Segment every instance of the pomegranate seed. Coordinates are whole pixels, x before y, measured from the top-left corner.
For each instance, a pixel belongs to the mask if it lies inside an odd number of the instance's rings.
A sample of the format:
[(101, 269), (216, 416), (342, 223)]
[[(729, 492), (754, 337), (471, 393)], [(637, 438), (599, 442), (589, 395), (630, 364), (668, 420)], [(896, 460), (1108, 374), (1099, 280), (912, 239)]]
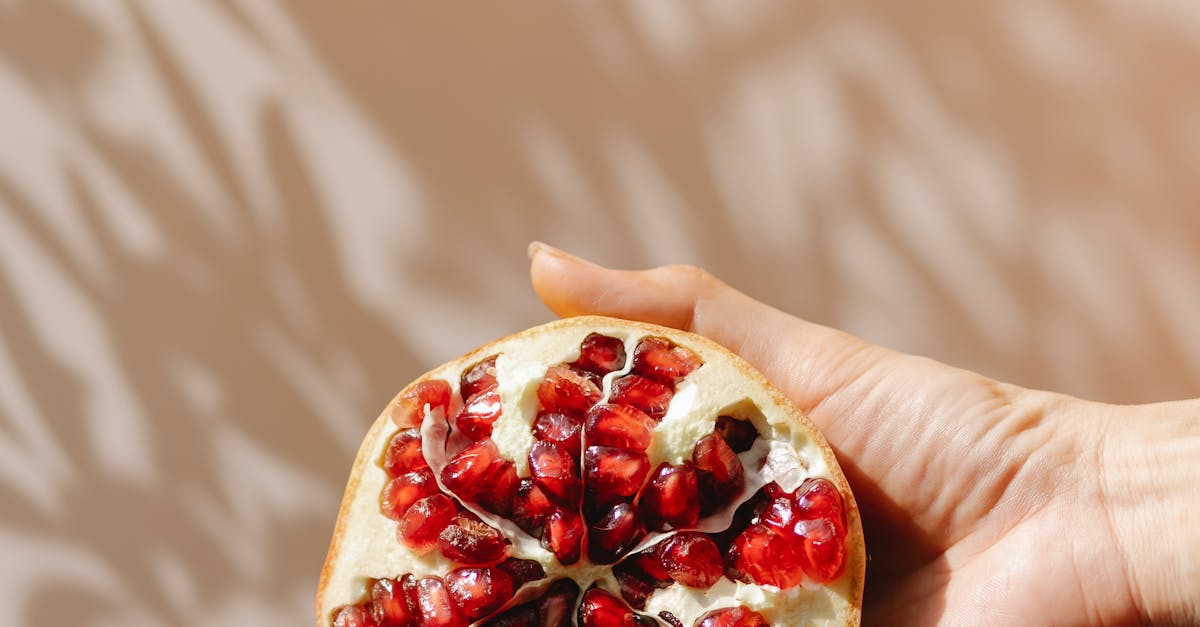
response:
[(500, 415), (502, 410), (500, 397), (498, 391), (493, 390), (480, 393), (467, 399), (466, 403), (455, 419), (455, 423), (458, 429), (471, 440), (480, 440), (491, 435), (493, 424)]
[(644, 609), (648, 598), (655, 590), (666, 586), (656, 584), (648, 579), (641, 577), (627, 571), (616, 571), (615, 574), (622, 598), (632, 607), (639, 610)]
[(383, 466), (388, 475), (394, 477), (410, 471), (428, 467), (428, 464), (423, 455), (421, 445), (421, 435), (418, 429), (413, 428), (399, 431), (392, 439), (385, 454)]
[(542, 407), (547, 411), (552, 412), (582, 415), (601, 398), (601, 391), (597, 384), (584, 372), (576, 370), (565, 364), (551, 366), (537, 390), (537, 395)]
[(545, 627), (566, 627), (571, 625), (572, 614), (580, 592), (578, 585), (571, 579), (565, 578), (554, 581), (538, 603), (538, 615), (541, 625)]
[(628, 405), (638, 408), (657, 421), (665, 415), (674, 392), (673, 388), (637, 375), (627, 375), (616, 379), (613, 383), (610, 399), (612, 403)]
[(712, 586), (720, 579), (724, 569), (721, 553), (714, 541), (705, 534), (697, 532), (680, 532), (658, 545), (657, 552), (664, 568), (672, 579), (686, 586), (705, 588)]
[(679, 465), (661, 464), (653, 474), (643, 490), (639, 502), (640, 511), (649, 528), (660, 530), (687, 528), (695, 525), (699, 518), (700, 498), (697, 477), (692, 465), (686, 463)]
[(457, 495), (472, 502), (477, 502), (489, 511), (506, 517), (511, 514), (511, 508), (519, 483), (512, 462), (501, 458), (498, 450), (489, 437), (467, 447), (452, 458), (442, 470), (441, 477), (443, 484)]
[(796, 492), (795, 500), (797, 511), (797, 518), (805, 520), (823, 519), (829, 522), (840, 535), (844, 536), (846, 531), (844, 504), (841, 494), (831, 482), (822, 478), (811, 478), (806, 480)]
[(475, 491), (475, 500), (483, 509), (494, 514), (507, 518), (511, 516), (513, 506), (520, 483), (513, 462), (506, 460), (502, 460), (491, 465), (486, 472), (482, 480), (481, 489)]
[(771, 627), (762, 615), (742, 606), (737, 606), (713, 610), (703, 615), (696, 624), (696, 627)]
[(545, 572), (542, 566), (536, 561), (514, 558), (507, 558), (496, 566), (511, 577), (515, 589), (527, 583), (545, 578)]
[(460, 380), (460, 396), (465, 400), (484, 392), (496, 389), (498, 385), (497, 381), (496, 366), (497, 355), (493, 355), (473, 365), (462, 373)]
[(590, 446), (584, 452), (584, 475), (590, 508), (603, 508), (618, 501), (628, 499), (635, 495), (644, 482), (649, 471), (649, 462), (646, 453), (610, 447)]
[(512, 514), (512, 520), (522, 529), (533, 536), (540, 537), (542, 527), (546, 518), (553, 509), (551, 502), (539, 488), (535, 486), (532, 479), (522, 479), (513, 503)]
[(417, 589), (418, 611), (422, 627), (465, 627), (468, 623), (457, 610), (453, 599), (445, 583), (441, 578), (434, 576), (428, 576), (420, 579), (416, 585)]
[(414, 502), (422, 498), (438, 493), (439, 489), (432, 472), (428, 467), (418, 470), (412, 471), (391, 479), (385, 486), (381, 495), (381, 510), (384, 515), (394, 520), (399, 520)]
[(646, 534), (646, 529), (639, 516), (636, 508), (630, 503), (619, 503), (611, 509), (595, 524), (590, 529), (588, 535), (589, 556), (592, 562), (600, 564), (614, 563), (619, 557), (638, 543)]
[(602, 376), (610, 372), (624, 368), (626, 354), (624, 342), (617, 338), (606, 336), (596, 333), (592, 333), (585, 338), (581, 344), (581, 355), (574, 365), (579, 368)]
[(596, 405), (588, 412), (584, 432), (588, 445), (609, 446), (644, 451), (649, 447), (656, 422), (642, 411), (629, 405), (611, 404)]
[(417, 582), (417, 578), (410, 574), (405, 574), (400, 579), (400, 585), (404, 598), (406, 606), (410, 614), (415, 617), (419, 615), (419, 608)]
[(718, 416), (714, 431), (724, 440), (735, 453), (740, 453), (750, 449), (758, 436), (758, 432), (750, 421), (737, 419), (730, 416)]
[(433, 548), (441, 531), (453, 520), (458, 510), (452, 499), (443, 494), (439, 493), (423, 498), (413, 503), (400, 519), (397, 529), (398, 540), (419, 553), (427, 552)]
[(672, 580), (668, 572), (657, 555), (656, 548), (651, 548), (633, 555), (619, 563), (615, 570), (625, 570), (645, 579), (656, 583), (669, 584)]
[(801, 555), (797, 552), (793, 540), (763, 524), (753, 524), (741, 533), (734, 541), (728, 552), (728, 566), (727, 573), (732, 579), (766, 585), (771, 585), (783, 589), (790, 588), (801, 583), (803, 572)]
[(722, 507), (742, 492), (744, 485), (744, 469), (741, 461), (720, 435), (713, 433), (700, 439), (694, 449), (692, 459), (699, 482), (700, 494), (700, 514), (706, 515)]
[(370, 613), (364, 606), (344, 606), (335, 611), (333, 622), (333, 627), (377, 627)]
[(685, 348), (673, 345), (666, 339), (649, 337), (641, 340), (634, 351), (632, 372), (668, 385), (673, 385), (701, 366), (702, 362), (696, 354)]
[(791, 496), (784, 494), (784, 495), (771, 500), (762, 511), (751, 522), (765, 524), (780, 533), (792, 533), (792, 525), (798, 520), (795, 502)]
[(584, 593), (582, 602), (578, 610), (579, 623), (580, 627), (627, 627), (638, 624), (636, 615), (630, 607), (619, 598), (599, 588), (592, 588)]
[(814, 520), (801, 521), (794, 528), (800, 536), (800, 551), (804, 558), (801, 565), (806, 575), (816, 583), (822, 584), (832, 581), (842, 574), (845, 564), (845, 531), (840, 531), (827, 519), (822, 518)]
[(556, 508), (546, 520), (541, 538), (543, 546), (554, 553), (559, 562), (565, 565), (573, 564), (579, 559), (581, 551), (581, 545), (585, 531), (583, 519), (576, 511)]
[(650, 549), (630, 556), (614, 565), (613, 572), (619, 585), (622, 597), (634, 608), (643, 610), (647, 597), (657, 589), (664, 588), (674, 583), (659, 558), (655, 549)]
[(672, 613), (668, 611), (664, 610), (659, 612), (659, 616), (672, 627), (684, 627), (682, 622)]
[(403, 592), (398, 581), (391, 579), (381, 579), (374, 582), (371, 587), (371, 613), (377, 627), (410, 627), (415, 625), (415, 619), (407, 606)]
[(535, 485), (554, 502), (565, 507), (578, 507), (582, 486), (577, 467), (577, 458), (573, 458), (566, 449), (549, 442), (536, 441), (529, 452), (529, 468)]
[(440, 408), (444, 415), (448, 413), (451, 394), (451, 388), (447, 382), (435, 379), (418, 383), (406, 391), (398, 398), (392, 413), (393, 421), (401, 428), (406, 428), (420, 427), (424, 419), (426, 405), (432, 412)]
[(572, 457), (578, 459), (581, 451), (581, 434), (583, 422), (579, 416), (552, 412), (548, 413), (544, 412), (536, 417), (533, 427), (534, 436), (539, 440), (555, 443), (563, 447), (570, 453)]
[(512, 598), (514, 593), (514, 583), (508, 574), (496, 568), (459, 568), (449, 572), (445, 578), (445, 583), (451, 597), (461, 612), (469, 619), (473, 620), (495, 612)]
[(506, 548), (504, 538), (498, 530), (485, 523), (460, 515), (439, 534), (437, 544), (442, 555), (458, 563), (471, 566), (494, 564), (504, 557)]

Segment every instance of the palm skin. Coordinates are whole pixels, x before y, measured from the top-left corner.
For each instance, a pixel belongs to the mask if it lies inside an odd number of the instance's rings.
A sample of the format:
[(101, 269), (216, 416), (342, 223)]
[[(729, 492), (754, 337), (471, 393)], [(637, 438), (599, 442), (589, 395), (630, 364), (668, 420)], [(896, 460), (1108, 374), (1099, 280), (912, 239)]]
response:
[(828, 328), (800, 320), (751, 299), (696, 268), (675, 265), (644, 271), (611, 271), (541, 244), (531, 246), (533, 286), (546, 305), (559, 316), (600, 314), (644, 321), (701, 333), (741, 355), (783, 390), (825, 432), (846, 472), (862, 511), (869, 558), (863, 615), (866, 625), (1093, 625), (1159, 623), (1196, 624), (1200, 610), (1188, 604), (1187, 588), (1172, 596), (1150, 588), (1163, 567), (1131, 567), (1128, 554), (1141, 546), (1129, 538), (1142, 532), (1145, 514), (1123, 516), (1137, 507), (1134, 485), (1107, 469), (1133, 467), (1127, 456), (1114, 454), (1109, 443), (1127, 421), (1113, 407), (1008, 385), (922, 358), (900, 354)]

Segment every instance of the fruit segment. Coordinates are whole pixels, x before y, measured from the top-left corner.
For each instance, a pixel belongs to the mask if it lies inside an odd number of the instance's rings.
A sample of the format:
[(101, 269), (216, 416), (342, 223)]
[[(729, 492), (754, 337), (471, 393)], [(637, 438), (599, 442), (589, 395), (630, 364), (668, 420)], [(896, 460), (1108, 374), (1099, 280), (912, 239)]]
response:
[[(629, 340), (592, 332), (580, 342), (578, 357), (544, 367), (544, 374), (530, 382), (518, 413), (528, 412), (529, 445), (524, 460), (506, 459), (492, 432), (511, 401), (502, 397), (503, 353), (490, 354), (460, 370), (457, 389), (438, 378), (416, 384), (398, 398), (390, 414), (396, 426), (376, 463), (388, 477), (379, 495), (379, 515), (394, 522), (396, 543), (415, 558), (440, 566), (367, 581), (365, 598), (325, 615), (333, 627), (583, 626), (758, 627), (770, 625), (761, 613), (739, 605), (683, 614), (649, 602), (666, 588), (706, 591), (724, 580), (789, 589), (807, 582), (822, 584), (840, 578), (847, 565), (847, 521), (843, 497), (829, 480), (811, 477), (792, 493), (760, 478), (747, 489), (763, 458), (745, 455), (761, 436), (751, 421), (737, 415), (708, 416), (714, 429), (686, 447), (682, 455), (652, 466), (647, 452), (676, 420), (662, 423), (680, 386), (706, 365), (697, 353), (664, 337), (648, 336)], [(703, 522), (716, 513), (733, 511), (737, 511), (716, 530)], [(573, 574), (595, 572), (595, 564), (611, 569), (612, 577)], [(428, 431), (428, 420), (441, 421), (442, 431)], [(495, 434), (511, 434), (511, 422)]]

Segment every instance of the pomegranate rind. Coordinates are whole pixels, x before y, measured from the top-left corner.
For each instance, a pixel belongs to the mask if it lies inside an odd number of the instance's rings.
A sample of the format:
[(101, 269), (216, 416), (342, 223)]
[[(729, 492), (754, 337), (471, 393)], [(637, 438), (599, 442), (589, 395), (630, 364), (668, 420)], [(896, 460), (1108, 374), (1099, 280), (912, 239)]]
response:
[[(418, 557), (395, 540), (395, 522), (379, 514), (378, 493), (388, 478), (380, 462), (395, 431), (403, 395), (417, 385), (434, 379), (447, 382), (452, 388), (451, 415), (463, 405), (458, 393), (461, 372), (482, 360), (506, 352), (506, 348), (529, 343), (574, 344), (576, 351), (547, 358), (546, 366), (577, 359), (579, 343), (592, 331), (621, 338), (661, 337), (695, 352), (705, 364), (680, 385), (707, 371), (705, 386), (719, 382), (730, 401), (749, 400), (760, 410), (758, 418), (750, 417), (765, 439), (782, 430), (805, 442), (804, 451), (813, 455), (818, 474), (832, 482), (843, 496), (847, 528), (845, 568), (838, 578), (821, 586), (810, 585), (785, 591), (722, 579), (706, 596), (735, 599), (764, 614), (772, 624), (804, 624), (809, 620), (804, 611), (790, 612), (793, 604), (823, 608), (820, 625), (859, 625), (867, 555), (856, 501), (828, 443), (815, 426), (778, 389), (745, 361), (707, 338), (683, 331), (636, 322), (593, 316), (581, 316), (552, 322), (497, 340), (424, 374), (400, 391), (370, 428), (357, 455), (342, 500), (330, 547), (319, 579), (316, 600), (316, 625), (330, 627), (335, 609), (367, 598), (371, 581), (411, 573), (416, 577), (445, 574), (458, 566), (434, 551)], [(646, 609), (650, 614), (679, 600), (678, 586), (658, 592)], [(547, 552), (539, 561), (547, 566), (547, 580), (571, 574), (571, 569), (560, 566)], [(529, 398), (506, 398), (502, 412), (528, 412)], [(685, 425), (683, 437), (691, 437), (692, 425)], [(665, 461), (652, 455), (652, 465)], [(439, 408), (434, 419), (444, 420)]]

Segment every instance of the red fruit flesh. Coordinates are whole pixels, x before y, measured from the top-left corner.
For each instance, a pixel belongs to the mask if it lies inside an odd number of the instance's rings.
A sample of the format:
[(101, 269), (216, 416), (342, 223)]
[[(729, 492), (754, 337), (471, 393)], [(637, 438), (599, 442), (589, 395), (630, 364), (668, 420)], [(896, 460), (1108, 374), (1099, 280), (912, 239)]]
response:
[(496, 568), (457, 568), (445, 576), (445, 583), (451, 597), (462, 614), (471, 621), (492, 613), (501, 608), (514, 595), (514, 586), (511, 577), (503, 571)]
[(497, 388), (498, 384), (496, 376), (496, 354), (473, 365), (463, 372), (460, 379), (460, 396), (464, 399), (468, 399), (477, 395), (482, 392), (493, 390)]
[(601, 391), (596, 382), (584, 373), (564, 364), (552, 366), (548, 369), (544, 379), (538, 387), (537, 395), (543, 409), (549, 412), (553, 412), (582, 415), (601, 398)]
[(388, 475), (394, 477), (410, 471), (429, 467), (423, 455), (421, 447), (421, 437), (418, 429), (413, 428), (400, 431), (393, 437), (385, 454), (383, 466)]
[(513, 503), (512, 520), (527, 533), (536, 537), (540, 537), (543, 524), (553, 509), (553, 505), (543, 492), (535, 486), (533, 479), (522, 479)]
[(821, 519), (802, 521), (795, 526), (795, 530), (800, 536), (800, 551), (803, 557), (801, 565), (806, 575), (816, 583), (823, 584), (838, 578), (844, 570), (846, 553), (844, 531), (839, 531), (827, 519)]
[(682, 622), (671, 612), (665, 610), (660, 612), (658, 616), (672, 627), (684, 627)]
[(588, 446), (607, 446), (645, 451), (651, 443), (655, 421), (642, 411), (629, 405), (611, 404), (602, 404), (594, 407), (588, 412), (584, 429), (584, 437)]
[(513, 463), (505, 459), (491, 465), (481, 480), (483, 489), (476, 491), (475, 500), (482, 508), (489, 512), (506, 518), (511, 516), (512, 508), (520, 482)]
[(819, 478), (812, 478), (805, 481), (796, 492), (795, 500), (798, 518), (805, 520), (823, 519), (828, 521), (840, 535), (844, 536), (846, 531), (846, 525), (843, 499), (837, 489), (830, 481)]
[(548, 627), (565, 627), (570, 624), (576, 601), (579, 596), (580, 590), (577, 584), (571, 579), (559, 579), (551, 585), (538, 604), (538, 615), (541, 625)]
[(630, 627), (638, 624), (636, 613), (619, 598), (599, 588), (590, 588), (584, 595), (578, 611), (578, 620), (580, 627)]
[(707, 535), (696, 532), (681, 532), (669, 538), (657, 547), (658, 556), (664, 568), (672, 579), (686, 586), (701, 588), (706, 588), (715, 584), (723, 574), (724, 564), (719, 548)]
[(624, 368), (626, 354), (623, 340), (616, 338), (593, 333), (585, 338), (581, 345), (581, 355), (574, 365), (579, 368), (602, 376), (607, 373)]
[(579, 560), (581, 552), (581, 547), (585, 531), (583, 519), (575, 510), (557, 508), (547, 517), (542, 534), (542, 543), (544, 547), (554, 553), (559, 562), (565, 565), (573, 564)]
[(566, 449), (549, 442), (538, 441), (534, 443), (528, 455), (530, 472), (535, 485), (552, 501), (563, 507), (577, 507), (582, 487), (578, 469), (578, 458), (573, 458)]
[(381, 579), (374, 582), (371, 587), (371, 613), (377, 627), (410, 627), (415, 625), (415, 618), (408, 608), (402, 589), (398, 581), (391, 579)]
[(667, 385), (673, 385), (701, 366), (702, 362), (696, 354), (685, 348), (673, 345), (665, 339), (649, 337), (640, 341), (634, 351), (632, 372)]
[(697, 623), (695, 627), (771, 627), (762, 615), (742, 606), (715, 609), (703, 615)]
[(381, 495), (381, 500), (380, 504), (382, 513), (393, 520), (399, 520), (414, 502), (420, 499), (439, 492), (438, 486), (430, 469), (426, 468), (406, 473), (390, 480), (385, 486)]
[(433, 549), (441, 532), (456, 516), (457, 508), (452, 499), (443, 494), (439, 493), (417, 500), (403, 515), (397, 528), (397, 533), (401, 542), (419, 553), (423, 553)]
[(359, 606), (344, 606), (335, 612), (333, 620), (333, 627), (377, 627), (370, 613), (365, 607)]
[(485, 565), (497, 563), (505, 556), (506, 546), (505, 539), (498, 530), (485, 523), (460, 515), (450, 524), (444, 528), (438, 536), (437, 545), (440, 551), (446, 558), (463, 565)]
[(638, 408), (654, 419), (659, 421), (665, 415), (674, 392), (671, 387), (637, 375), (626, 375), (614, 380), (609, 401), (613, 403), (628, 405)]
[(584, 466), (585, 494), (588, 498), (590, 508), (603, 508), (622, 500), (631, 500), (641, 487), (649, 471), (649, 462), (646, 453), (625, 449), (597, 446), (588, 446), (584, 454)]
[(459, 612), (444, 581), (440, 578), (435, 576), (429, 576), (421, 579), (416, 583), (419, 622), (422, 627), (466, 627), (467, 621)]
[(445, 416), (449, 409), (451, 393), (450, 385), (444, 381), (435, 379), (418, 383), (402, 394), (392, 415), (395, 423), (402, 428), (420, 427), (425, 415), (426, 405), (432, 412), (440, 408)]
[(697, 442), (693, 452), (692, 460), (695, 468), (700, 490), (700, 514), (706, 515), (724, 506), (743, 491), (745, 481), (743, 464), (733, 450), (720, 435), (714, 433), (706, 436)]
[(498, 564), (497, 567), (509, 575), (515, 587), (519, 587), (526, 583), (538, 580), (545, 577), (545, 572), (543, 568), (539, 563), (534, 561), (514, 558), (509, 558)]
[(714, 430), (730, 447), (736, 453), (740, 453), (750, 449), (758, 436), (757, 429), (747, 420), (739, 420), (729, 416), (718, 416)]
[(696, 473), (690, 464), (673, 465), (665, 463), (659, 466), (643, 490), (639, 501), (641, 514), (649, 528), (661, 530), (671, 528), (678, 529), (694, 526), (699, 519), (700, 507), (700, 497)]
[(474, 443), (461, 451), (450, 459), (441, 472), (441, 480), (448, 488), (460, 496), (467, 494), (474, 495), (478, 490), (478, 485), (492, 464), (503, 461), (494, 443), (489, 438)]
[(781, 588), (789, 588), (799, 584), (803, 578), (802, 556), (797, 552), (793, 539), (762, 524), (753, 524), (740, 534), (734, 541), (728, 552), (727, 573), (731, 579), (775, 586)]
[(599, 521), (590, 527), (588, 534), (589, 559), (594, 563), (605, 564), (613, 563), (622, 555), (637, 544), (646, 534), (646, 528), (641, 519), (636, 508), (630, 503), (619, 503), (608, 511)]
[(501, 414), (501, 400), (497, 390), (485, 391), (468, 398), (460, 413), (455, 417), (455, 424), (470, 440), (480, 440), (491, 435), (493, 425)]
[(581, 436), (583, 421), (579, 416), (559, 413), (549, 413), (543, 412), (538, 415), (533, 426), (534, 435), (539, 440), (553, 443), (563, 447), (575, 458), (580, 457), (581, 447)]

